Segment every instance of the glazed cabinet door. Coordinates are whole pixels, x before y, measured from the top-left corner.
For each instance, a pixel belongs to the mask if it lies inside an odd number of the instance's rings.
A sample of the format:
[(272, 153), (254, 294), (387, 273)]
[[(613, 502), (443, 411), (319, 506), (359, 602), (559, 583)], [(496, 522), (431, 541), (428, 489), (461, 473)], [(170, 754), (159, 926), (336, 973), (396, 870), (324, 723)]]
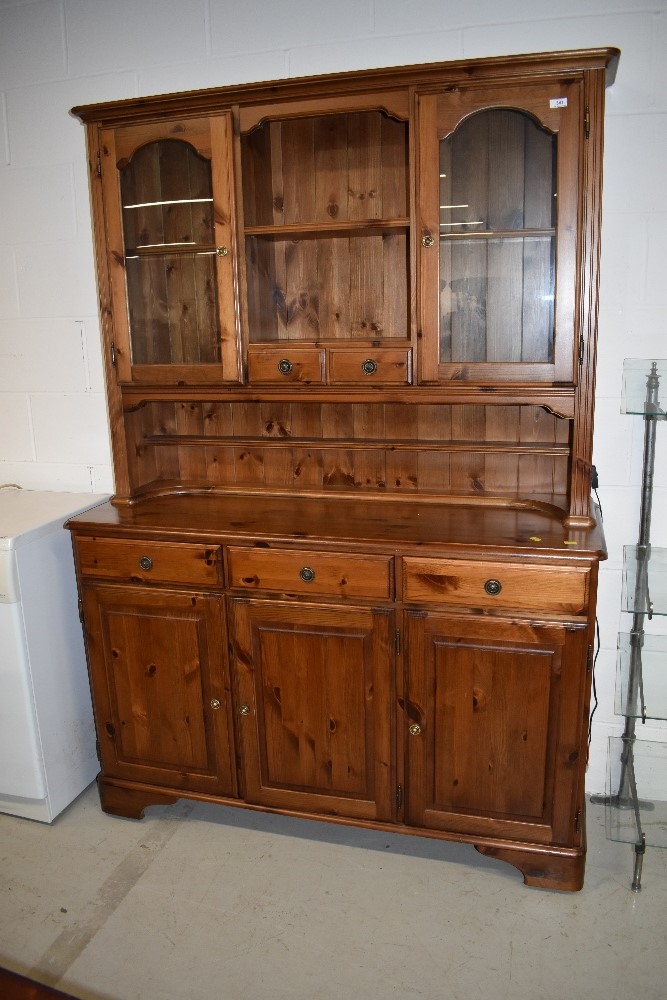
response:
[(236, 300), (236, 250), (231, 113), (210, 116), (101, 130), (101, 164), (108, 272), (110, 277), (114, 336), (113, 352), (120, 381), (161, 384), (238, 382), (239, 378), (238, 311)]
[(245, 799), (263, 806), (373, 820), (391, 820), (393, 807), (392, 702), (394, 658), (390, 651), (393, 617), (388, 611), (344, 607), (311, 606), (239, 599), (231, 602), (232, 639)]
[(406, 714), (408, 770), (407, 789), (407, 822), (435, 830), (540, 843), (574, 844), (577, 833), (577, 802), (585, 762), (580, 755), (585, 697), (587, 650), (585, 625), (549, 624), (412, 612), (407, 615), (408, 691)]
[(177, 789), (223, 795), (236, 795), (228, 677), (226, 666), (224, 609), (222, 598), (128, 587), (84, 587), (83, 598), (87, 646), (103, 772), (105, 776), (144, 782)]
[(420, 320), (423, 337), (421, 376), (424, 382), (457, 380), (480, 383), (573, 383), (578, 351), (577, 308), (578, 213), (580, 194), (580, 147), (585, 133), (580, 81), (570, 79), (537, 84), (483, 85), (419, 95), (419, 164), (418, 168)]

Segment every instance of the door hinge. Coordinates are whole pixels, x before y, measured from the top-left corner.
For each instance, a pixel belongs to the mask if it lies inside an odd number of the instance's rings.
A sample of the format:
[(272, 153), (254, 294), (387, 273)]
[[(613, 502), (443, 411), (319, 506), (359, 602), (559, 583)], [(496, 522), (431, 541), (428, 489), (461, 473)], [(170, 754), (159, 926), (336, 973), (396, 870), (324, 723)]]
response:
[(583, 334), (580, 334), (579, 343), (579, 366), (582, 367), (584, 358), (585, 344), (584, 338)]
[(586, 106), (584, 114), (584, 134), (586, 139), (589, 139), (590, 135), (590, 110)]
[(399, 811), (402, 807), (403, 803), (403, 789), (401, 784), (398, 784), (396, 792), (396, 806)]
[(588, 649), (587, 666), (587, 673), (592, 673), (594, 662), (594, 649), (593, 645), (589, 645)]
[(102, 177), (101, 154), (99, 149), (96, 156), (96, 173), (97, 177)]
[(575, 813), (574, 824), (575, 833), (579, 833), (580, 829), (581, 809), (580, 809)]
[(400, 629), (395, 629), (395, 650), (397, 655), (401, 655), (401, 633)]
[(116, 368), (116, 361), (117, 363), (115, 344), (112, 342), (110, 345), (110, 351), (111, 361), (112, 367)]
[(79, 619), (82, 625), (84, 621), (83, 604), (82, 600), (79, 597), (78, 602), (78, 609)]
[(95, 744), (97, 760), (101, 762), (101, 744), (99, 739), (96, 739)]

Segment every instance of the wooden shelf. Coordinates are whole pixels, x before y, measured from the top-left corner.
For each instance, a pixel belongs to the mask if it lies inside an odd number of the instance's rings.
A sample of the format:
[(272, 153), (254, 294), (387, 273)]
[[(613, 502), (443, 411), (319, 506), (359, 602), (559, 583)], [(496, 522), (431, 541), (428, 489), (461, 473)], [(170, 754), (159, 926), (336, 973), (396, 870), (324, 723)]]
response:
[(295, 237), (340, 237), (350, 235), (360, 236), (375, 235), (384, 231), (409, 229), (410, 223), (409, 217), (390, 219), (371, 219), (334, 222), (318, 222), (282, 225), (245, 226), (244, 233), (246, 237), (254, 236), (269, 237), (275, 239), (289, 239)]
[(542, 443), (512, 443), (504, 441), (464, 441), (373, 439), (356, 440), (347, 438), (336, 439), (304, 438), (285, 436), (276, 437), (252, 436), (159, 434), (147, 436), (143, 441), (148, 444), (166, 446), (212, 446), (219, 445), (250, 448), (265, 447), (271, 448), (300, 447), (318, 450), (351, 450), (362, 451), (380, 449), (384, 452), (404, 452), (487, 453), (497, 453), (533, 455), (568, 456), (570, 447), (566, 444)]

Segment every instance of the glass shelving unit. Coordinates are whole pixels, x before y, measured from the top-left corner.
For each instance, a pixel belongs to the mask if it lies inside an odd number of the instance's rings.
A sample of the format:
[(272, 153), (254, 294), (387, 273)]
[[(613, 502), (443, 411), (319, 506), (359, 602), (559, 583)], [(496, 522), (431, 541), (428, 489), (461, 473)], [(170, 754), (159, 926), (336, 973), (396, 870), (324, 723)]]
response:
[(667, 847), (667, 744), (637, 739), (637, 722), (667, 719), (667, 635), (647, 634), (644, 626), (656, 616), (667, 615), (667, 549), (652, 546), (650, 539), (657, 422), (667, 417), (661, 401), (667, 399), (667, 360), (626, 359), (624, 363), (622, 412), (643, 416), (645, 424), (641, 506), (638, 542), (624, 547), (622, 610), (632, 616), (630, 632), (620, 632), (618, 640), (616, 711), (625, 717), (623, 734), (609, 741), (607, 792), (605, 797), (607, 835), (610, 839), (633, 844), (635, 852), (632, 890), (640, 891), (643, 859), (646, 846)]

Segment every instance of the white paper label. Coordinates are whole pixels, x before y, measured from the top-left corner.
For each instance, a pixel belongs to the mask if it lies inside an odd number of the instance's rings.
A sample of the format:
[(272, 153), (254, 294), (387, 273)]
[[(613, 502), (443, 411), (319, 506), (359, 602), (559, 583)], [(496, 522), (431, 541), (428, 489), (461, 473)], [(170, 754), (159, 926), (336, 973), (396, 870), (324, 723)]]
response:
[(567, 97), (559, 97), (561, 98), (550, 99), (550, 108), (562, 108), (567, 107), (568, 101)]

